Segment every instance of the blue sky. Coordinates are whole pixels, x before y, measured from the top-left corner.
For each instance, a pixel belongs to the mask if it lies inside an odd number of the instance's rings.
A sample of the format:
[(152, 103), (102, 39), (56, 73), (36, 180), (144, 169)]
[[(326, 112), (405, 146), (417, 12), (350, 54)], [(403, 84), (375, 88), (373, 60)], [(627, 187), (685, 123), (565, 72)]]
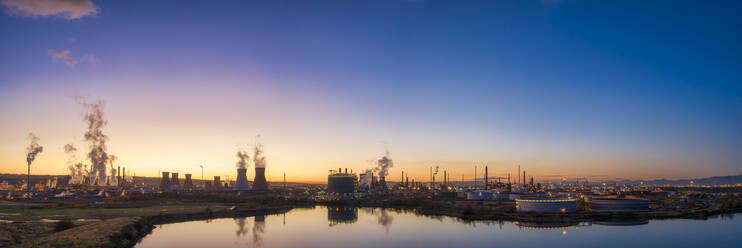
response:
[[(185, 140), (190, 135), (214, 136), (213, 130), (231, 130), (245, 138), (213, 139), (227, 155), (234, 152), (234, 142), (248, 142), (258, 133), (265, 139), (267, 152), (285, 170), (298, 170), (293, 163), (310, 159), (309, 168), (322, 172), (305, 180), (324, 176), (324, 166), (366, 168), (363, 161), (376, 158), (387, 144), (399, 167), (424, 175), (428, 166), (436, 164), (455, 170), (469, 170), (474, 161), (504, 168), (497, 173), (507, 173), (520, 163), (541, 174), (609, 174), (625, 178), (687, 177), (742, 173), (742, 44), (742, 2), (733, 1), (398, 1), (92, 1), (97, 10), (74, 19), (52, 14), (36, 15), (13, 12), (6, 1), (0, 19), (0, 86), (2, 155), (23, 149), (25, 133), (36, 130), (52, 144), (60, 146), (81, 134), (78, 113), (68, 95), (78, 93), (106, 100), (110, 109), (112, 150), (118, 145), (131, 166), (163, 162), (138, 158), (152, 156), (142, 141), (113, 135), (135, 131), (149, 137), (163, 132), (148, 127), (159, 124), (172, 130), (198, 123), (199, 130), (171, 131)], [(226, 174), (232, 170), (233, 156), (204, 152), (204, 160), (215, 161)], [(72, 69), (59, 59), (54, 62), (47, 49), (66, 50), (76, 63)], [(42, 118), (54, 121), (69, 115), (58, 130), (35, 121), (51, 112), (64, 113)], [(42, 162), (51, 173), (65, 168), (53, 164), (65, 158), (50, 151), (50, 160)], [(24, 164), (4, 155), (3, 168), (20, 172)], [(124, 126), (119, 123), (149, 123), (141, 126)], [(178, 150), (164, 156), (179, 157)], [(191, 156), (176, 163), (189, 163)]]

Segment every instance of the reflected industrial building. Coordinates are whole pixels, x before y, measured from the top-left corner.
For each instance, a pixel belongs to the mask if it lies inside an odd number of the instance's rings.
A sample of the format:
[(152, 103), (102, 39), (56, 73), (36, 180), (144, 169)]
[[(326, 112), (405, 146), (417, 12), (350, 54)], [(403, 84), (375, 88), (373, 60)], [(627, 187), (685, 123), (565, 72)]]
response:
[(351, 224), (357, 222), (358, 218), (358, 208), (354, 207), (328, 207), (328, 218), (329, 226), (333, 226), (339, 224)]

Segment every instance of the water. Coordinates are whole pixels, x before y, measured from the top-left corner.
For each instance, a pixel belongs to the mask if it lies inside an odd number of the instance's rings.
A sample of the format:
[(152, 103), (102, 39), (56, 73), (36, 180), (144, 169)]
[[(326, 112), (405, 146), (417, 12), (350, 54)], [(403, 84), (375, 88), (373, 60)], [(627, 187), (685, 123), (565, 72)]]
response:
[(241, 218), (227, 218), (204, 221), (194, 221), (161, 225), (139, 243), (136, 247), (416, 247), (483, 247), (487, 246), (514, 247), (729, 247), (742, 247), (742, 214), (718, 216), (707, 220), (653, 220), (646, 222), (620, 223), (598, 223), (543, 224), (500, 221), (480, 221), (468, 222), (449, 217), (432, 217), (417, 215), (410, 211), (398, 211), (367, 208), (335, 208), (318, 207), (311, 209), (295, 209), (283, 214)]

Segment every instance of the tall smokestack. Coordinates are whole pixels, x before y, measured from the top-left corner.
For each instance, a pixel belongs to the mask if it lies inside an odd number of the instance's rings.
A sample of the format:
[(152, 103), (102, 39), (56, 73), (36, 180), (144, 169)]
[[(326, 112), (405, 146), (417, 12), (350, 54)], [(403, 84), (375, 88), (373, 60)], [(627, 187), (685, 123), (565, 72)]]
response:
[(160, 189), (163, 190), (170, 190), (170, 177), (169, 172), (162, 172), (162, 177), (160, 185)]
[(517, 180), (516, 184), (520, 184), (520, 174), (521, 172), (520, 165), (518, 165), (518, 170), (516, 175), (515, 175), (517, 179)]
[(256, 167), (255, 170), (255, 176), (253, 184), (253, 190), (258, 191), (267, 191), (268, 187), (267, 182), (265, 176), (265, 167)]
[(32, 131), (29, 135), (30, 144), (27, 148), (26, 152), (28, 168), (27, 181), (27, 189), (30, 193), (31, 189), (30, 172), (30, 167), (36, 156), (43, 151), (43, 147), (38, 144), (39, 139)]
[(237, 170), (238, 176), (237, 174), (237, 179), (233, 188), (235, 190), (249, 190), (249, 183), (246, 176), (246, 168), (238, 168)]
[(485, 166), (485, 187), (488, 187), (489, 186), (488, 179), (488, 166)]
[(523, 182), (522, 180), (523, 184), (526, 184), (526, 172), (527, 171), (523, 170)]

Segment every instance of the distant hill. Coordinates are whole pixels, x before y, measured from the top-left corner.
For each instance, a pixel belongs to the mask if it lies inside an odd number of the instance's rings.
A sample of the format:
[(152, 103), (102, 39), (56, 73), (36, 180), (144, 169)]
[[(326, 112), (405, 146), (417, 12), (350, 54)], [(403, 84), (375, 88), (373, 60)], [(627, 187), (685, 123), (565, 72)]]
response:
[(696, 185), (721, 185), (738, 184), (742, 184), (742, 175), (733, 175), (731, 176), (717, 176), (705, 178), (683, 179), (675, 180), (661, 179), (645, 181), (639, 180), (625, 180), (616, 182), (619, 184), (638, 184), (642, 182), (647, 185), (688, 185), (692, 182)]

